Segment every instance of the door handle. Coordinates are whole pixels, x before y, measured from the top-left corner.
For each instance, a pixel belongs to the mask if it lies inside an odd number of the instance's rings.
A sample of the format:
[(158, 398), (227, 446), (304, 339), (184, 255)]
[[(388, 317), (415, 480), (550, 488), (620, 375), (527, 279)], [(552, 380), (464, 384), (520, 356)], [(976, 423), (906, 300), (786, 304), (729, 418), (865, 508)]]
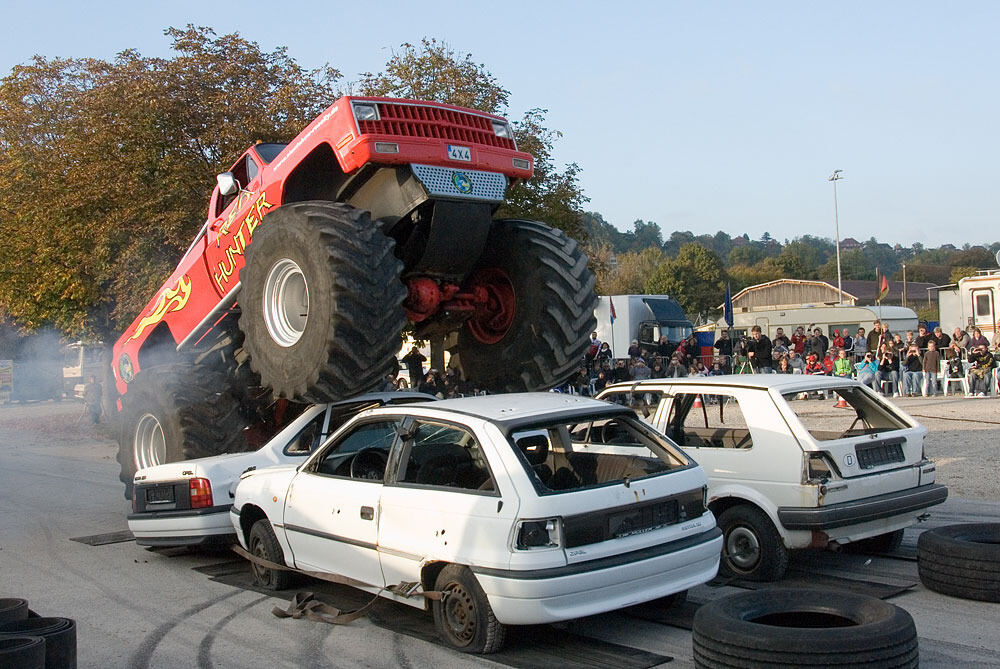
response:
[(365, 520), (373, 520), (374, 516), (374, 511), (373, 507), (369, 506), (362, 506), (360, 510), (360, 517)]

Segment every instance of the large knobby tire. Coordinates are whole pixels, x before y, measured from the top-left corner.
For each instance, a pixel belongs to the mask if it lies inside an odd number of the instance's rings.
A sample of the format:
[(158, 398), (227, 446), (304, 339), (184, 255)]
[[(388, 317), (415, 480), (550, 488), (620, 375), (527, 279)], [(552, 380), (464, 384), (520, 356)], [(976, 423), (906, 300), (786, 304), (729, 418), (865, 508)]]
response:
[(718, 523), (723, 533), (723, 551), (720, 563), (720, 575), (764, 582), (780, 580), (787, 570), (789, 555), (780, 535), (768, 516), (758, 508), (743, 504), (725, 510), (719, 516)]
[(125, 498), (131, 499), (134, 476), (138, 469), (163, 463), (247, 450), (242, 432), (247, 423), (240, 410), (239, 401), (225, 389), (227, 385), (224, 373), (207, 367), (181, 363), (145, 368), (130, 382), (125, 396), (119, 438), (118, 460), (120, 465), (120, 479), (125, 485)]
[[(275, 535), (269, 520), (264, 518), (255, 522), (251, 529), (248, 539), (249, 552), (256, 556), (277, 564), (285, 564), (282, 549)], [(251, 562), (251, 571), (253, 583), (258, 586), (266, 589), (275, 591), (287, 589), (291, 585), (293, 572), (271, 569)]]
[(456, 565), (446, 565), (436, 579), (435, 590), (445, 593), (443, 599), (431, 603), (435, 625), (443, 641), (461, 652), (487, 654), (500, 650), (504, 643), (506, 635), (506, 627), (497, 621), (486, 595), (473, 574), (467, 567)]
[(470, 381), (490, 390), (510, 392), (544, 390), (559, 385), (577, 370), (589, 345), (588, 337), (596, 325), (594, 310), (596, 305), (595, 278), (576, 242), (560, 231), (538, 222), (522, 220), (500, 220), (494, 222), (481, 257), (467, 282), (472, 291), (486, 291), (489, 304), (477, 312), (458, 333), (457, 352), (464, 375)]
[(1000, 523), (974, 523), (946, 526), (924, 532), (919, 536), (917, 547), (918, 571), (921, 582), (929, 589), (956, 597), (983, 601), (1000, 602)]
[(302, 202), (282, 206), (266, 216), (246, 251), (246, 264), (240, 274), (240, 328), (245, 334), (244, 344), (254, 371), (260, 374), (262, 384), (271, 388), (275, 397), (312, 402), (336, 401), (367, 391), (394, 369), (406, 318), (402, 305), (407, 291), (399, 279), (402, 265), (393, 254), (394, 243), (365, 212), (342, 203)]
[(806, 588), (784, 589), (778, 588), (739, 593), (715, 600), (699, 608), (694, 617), (692, 632), (695, 665), (699, 667), (793, 667), (816, 666), (858, 667), (917, 667), (919, 659), (917, 632), (912, 617), (902, 609), (879, 599), (847, 592)]

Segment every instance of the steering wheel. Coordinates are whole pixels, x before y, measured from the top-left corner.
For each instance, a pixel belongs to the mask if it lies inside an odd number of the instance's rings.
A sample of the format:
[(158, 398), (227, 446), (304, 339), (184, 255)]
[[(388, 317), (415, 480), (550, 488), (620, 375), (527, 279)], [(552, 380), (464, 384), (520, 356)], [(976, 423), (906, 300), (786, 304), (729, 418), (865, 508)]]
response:
[(384, 476), (388, 458), (385, 452), (377, 448), (370, 447), (362, 449), (355, 454), (351, 461), (349, 472), (351, 478), (370, 480), (381, 480)]

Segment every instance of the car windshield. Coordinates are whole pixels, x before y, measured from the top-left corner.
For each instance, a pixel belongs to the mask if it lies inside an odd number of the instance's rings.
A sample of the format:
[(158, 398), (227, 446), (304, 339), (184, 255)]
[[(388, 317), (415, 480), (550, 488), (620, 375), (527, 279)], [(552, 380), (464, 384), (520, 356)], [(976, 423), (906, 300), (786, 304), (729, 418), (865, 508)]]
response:
[(544, 423), (519, 428), (508, 437), (540, 494), (558, 493), (619, 483), (628, 483), (689, 466), (692, 462), (665, 437), (637, 419), (634, 414), (620, 414), (612, 416), (605, 415), (586, 417), (553, 423)]
[[(909, 423), (889, 405), (856, 386), (848, 386), (829, 389), (824, 389), (831, 394), (828, 400), (821, 390), (788, 392), (783, 394), (785, 400), (813, 438), (824, 441), (881, 433), (910, 427)], [(840, 399), (844, 400), (846, 407), (839, 407)], [(813, 401), (818, 398), (824, 401)]]

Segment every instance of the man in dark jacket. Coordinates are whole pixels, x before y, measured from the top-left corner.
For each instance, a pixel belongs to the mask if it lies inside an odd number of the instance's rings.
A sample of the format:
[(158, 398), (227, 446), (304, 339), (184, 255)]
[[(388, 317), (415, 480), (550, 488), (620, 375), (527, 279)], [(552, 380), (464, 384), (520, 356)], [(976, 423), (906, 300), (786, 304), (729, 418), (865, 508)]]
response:
[(746, 351), (754, 371), (758, 373), (772, 373), (772, 346), (771, 342), (767, 336), (762, 334), (760, 326), (754, 325), (751, 329), (751, 338), (746, 341)]

